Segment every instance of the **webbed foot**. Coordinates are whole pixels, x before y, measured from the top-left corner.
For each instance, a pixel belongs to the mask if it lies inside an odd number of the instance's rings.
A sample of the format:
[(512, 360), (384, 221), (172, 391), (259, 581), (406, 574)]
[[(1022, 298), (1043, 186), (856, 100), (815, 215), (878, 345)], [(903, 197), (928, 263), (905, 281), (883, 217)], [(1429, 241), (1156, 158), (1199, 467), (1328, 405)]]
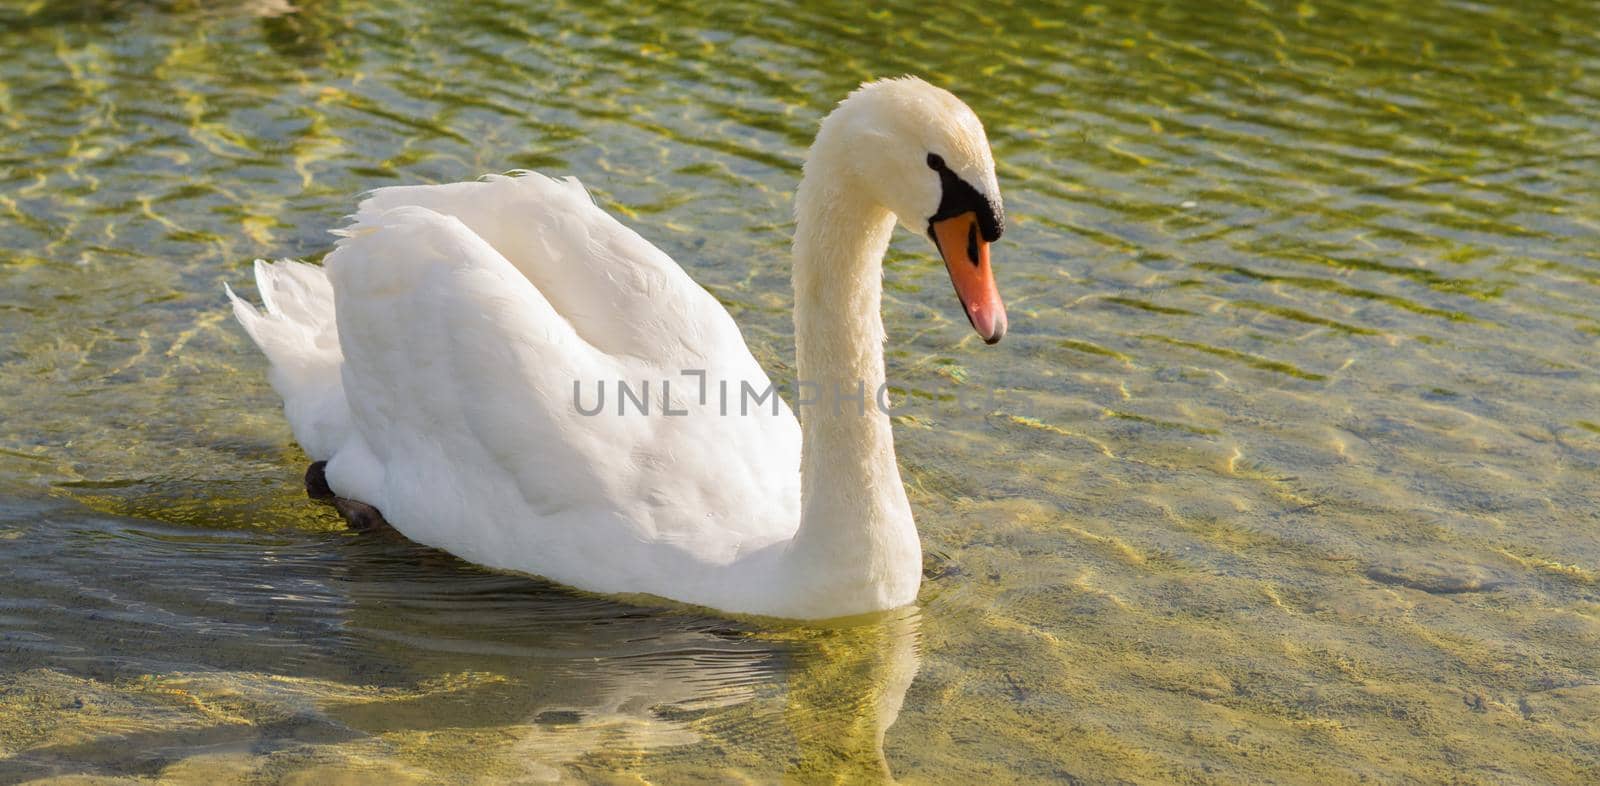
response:
[(305, 483), (308, 496), (312, 499), (330, 503), (351, 528), (361, 531), (392, 530), (392, 526), (388, 524), (379, 510), (368, 504), (336, 495), (327, 482), (325, 470), (327, 461), (317, 461), (309, 466), (305, 476)]

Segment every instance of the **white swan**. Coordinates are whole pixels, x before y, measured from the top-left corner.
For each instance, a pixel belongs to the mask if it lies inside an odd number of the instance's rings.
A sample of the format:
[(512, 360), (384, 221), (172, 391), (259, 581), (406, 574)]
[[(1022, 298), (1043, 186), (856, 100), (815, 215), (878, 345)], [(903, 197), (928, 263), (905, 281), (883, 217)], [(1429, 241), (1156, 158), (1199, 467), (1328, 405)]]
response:
[[(793, 273), (799, 389), (821, 403), (802, 408), (800, 422), (777, 397), (754, 403), (770, 384), (726, 310), (662, 252), (595, 206), (580, 183), (528, 173), (449, 185), (383, 188), (371, 193), (321, 268), (291, 261), (255, 266), (265, 314), (228, 292), (237, 318), (267, 357), (295, 437), (339, 496), (371, 504), (404, 536), (487, 566), (539, 575), (591, 592), (656, 596), (731, 612), (791, 618), (831, 618), (897, 607), (913, 602), (922, 573), (919, 541), (896, 464), (890, 420), (874, 403), (884, 379), (880, 265), (896, 220), (935, 239), (972, 326), (990, 344), (1002, 337), (1007, 323), (989, 266), (988, 245), (1001, 233), (1003, 216), (989, 145), (976, 114), (950, 93), (910, 77), (863, 84), (825, 119), (806, 161), (797, 197)], [(600, 414), (588, 415), (601, 382), (614, 392), (619, 379), (636, 395), (647, 382), (649, 414), (615, 394)]]

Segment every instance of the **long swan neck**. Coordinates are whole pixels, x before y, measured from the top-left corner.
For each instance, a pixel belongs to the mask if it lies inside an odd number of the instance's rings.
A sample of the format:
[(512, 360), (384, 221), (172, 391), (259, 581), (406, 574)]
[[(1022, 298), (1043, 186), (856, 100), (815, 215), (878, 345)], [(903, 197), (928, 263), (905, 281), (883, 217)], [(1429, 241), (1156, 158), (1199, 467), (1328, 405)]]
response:
[[(821, 383), (825, 389), (819, 392), (831, 403), (834, 383), (844, 384), (851, 395), (859, 382), (868, 389), (868, 400), (884, 379), (883, 347), (884, 333), (881, 316), (882, 262), (894, 225), (893, 216), (884, 209), (827, 186), (808, 168), (797, 198), (797, 219), (793, 269), (798, 373), (802, 383)], [(871, 407), (865, 415), (857, 408), (850, 411), (857, 417), (845, 423), (887, 422), (887, 416)], [(830, 418), (806, 418), (815, 407), (802, 407), (802, 422), (836, 422)]]
[(793, 271), (798, 379), (797, 404), (803, 433), (801, 522), (792, 547), (803, 564), (828, 566), (840, 594), (869, 592), (884, 595), (872, 604), (900, 605), (913, 599), (920, 572), (920, 548), (896, 462), (890, 418), (879, 404), (887, 401), (883, 350), (884, 332), (881, 315), (882, 260), (896, 222), (892, 214), (849, 187), (841, 156), (828, 146), (826, 133), (812, 150), (797, 197)]

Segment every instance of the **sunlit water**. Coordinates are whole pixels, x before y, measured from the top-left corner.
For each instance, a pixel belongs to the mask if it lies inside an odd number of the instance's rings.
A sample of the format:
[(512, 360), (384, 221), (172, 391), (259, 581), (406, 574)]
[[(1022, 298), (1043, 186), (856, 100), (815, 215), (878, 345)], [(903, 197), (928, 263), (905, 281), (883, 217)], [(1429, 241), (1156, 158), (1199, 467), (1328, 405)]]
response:
[[(1593, 3), (1168, 3), (648, 7), (632, 3), (8, 2), (0, 20), (0, 782), (77, 775), (322, 782), (692, 782), (705, 778), (936, 782), (1342, 780), (1584, 783), (1600, 775), (1600, 40)], [(988, 123), (1011, 225), (995, 255), (1013, 331), (995, 348), (970, 334), (926, 239), (902, 234), (888, 260), (886, 312), (898, 451), (929, 559), (919, 607), (844, 628), (778, 627), (616, 603), (485, 571), (390, 537), (352, 534), (301, 492), (303, 467), (254, 350), (221, 305), (224, 280), (246, 290), (253, 257), (320, 257), (361, 189), (523, 168), (580, 176), (607, 208), (665, 249), (727, 305), (774, 376), (792, 378), (786, 245), (797, 166), (822, 113), (863, 78), (920, 73), (964, 97)]]

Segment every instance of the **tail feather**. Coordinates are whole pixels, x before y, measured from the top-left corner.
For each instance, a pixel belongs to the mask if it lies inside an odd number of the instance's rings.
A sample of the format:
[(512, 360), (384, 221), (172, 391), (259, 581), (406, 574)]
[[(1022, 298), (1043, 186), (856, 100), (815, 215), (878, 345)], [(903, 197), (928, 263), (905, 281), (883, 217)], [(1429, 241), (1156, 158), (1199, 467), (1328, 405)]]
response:
[(236, 318), (271, 363), (268, 379), (284, 401), (286, 415), (297, 441), (314, 460), (327, 460), (344, 440), (351, 426), (341, 378), (343, 359), (339, 346), (332, 287), (322, 268), (288, 259), (273, 263), (255, 261), (255, 278), (266, 312), (259, 310), (224, 284)]

